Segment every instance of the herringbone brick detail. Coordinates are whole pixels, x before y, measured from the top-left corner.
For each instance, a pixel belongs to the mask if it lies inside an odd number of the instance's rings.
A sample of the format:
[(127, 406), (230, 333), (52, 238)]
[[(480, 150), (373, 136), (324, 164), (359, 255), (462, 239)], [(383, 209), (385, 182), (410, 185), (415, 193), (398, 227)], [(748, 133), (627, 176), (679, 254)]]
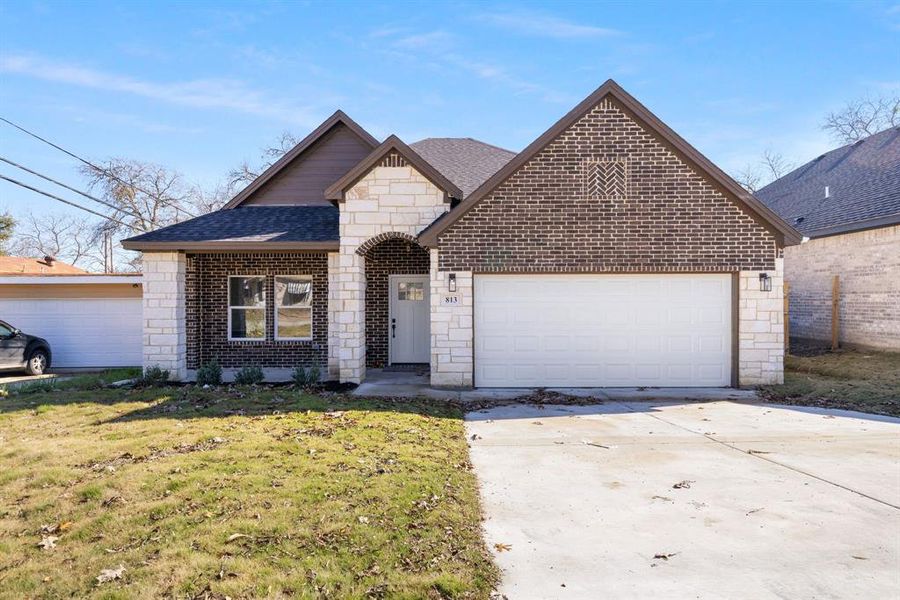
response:
[(618, 199), (626, 197), (627, 179), (627, 169), (625, 161), (614, 160), (612, 161), (589, 161), (584, 164), (585, 180), (585, 196), (589, 199)]

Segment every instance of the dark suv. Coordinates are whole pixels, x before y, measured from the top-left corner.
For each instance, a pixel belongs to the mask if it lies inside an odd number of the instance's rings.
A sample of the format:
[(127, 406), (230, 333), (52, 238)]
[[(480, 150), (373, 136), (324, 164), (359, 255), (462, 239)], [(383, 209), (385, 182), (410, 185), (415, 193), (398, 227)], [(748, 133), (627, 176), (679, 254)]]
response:
[(0, 371), (17, 371), (24, 370), (33, 375), (41, 375), (48, 369), (51, 363), (51, 353), (49, 344), (45, 339), (24, 333), (4, 321), (0, 321)]

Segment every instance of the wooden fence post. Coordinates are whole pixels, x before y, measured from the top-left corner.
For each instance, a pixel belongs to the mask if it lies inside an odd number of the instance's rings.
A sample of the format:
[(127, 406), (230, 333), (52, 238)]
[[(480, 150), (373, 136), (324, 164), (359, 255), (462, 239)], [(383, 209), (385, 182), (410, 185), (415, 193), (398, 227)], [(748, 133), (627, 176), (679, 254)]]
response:
[(832, 282), (832, 313), (831, 318), (832, 350), (835, 351), (839, 348), (839, 331), (840, 327), (839, 320), (839, 307), (840, 287), (839, 276), (834, 274)]
[(783, 289), (783, 310), (784, 332), (784, 342), (785, 354), (790, 354), (790, 336), (789, 313), (789, 309), (790, 299), (789, 301), (790, 285), (788, 282), (784, 282)]

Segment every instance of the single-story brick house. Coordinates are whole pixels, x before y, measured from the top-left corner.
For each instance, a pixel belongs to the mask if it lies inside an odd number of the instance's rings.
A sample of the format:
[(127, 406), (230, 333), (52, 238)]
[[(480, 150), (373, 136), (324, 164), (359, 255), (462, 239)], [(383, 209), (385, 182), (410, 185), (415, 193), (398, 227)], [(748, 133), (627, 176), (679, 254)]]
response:
[(790, 336), (809, 341), (830, 341), (832, 336), (832, 292), (834, 276), (838, 277), (839, 343), (877, 349), (900, 350), (900, 127), (894, 127), (828, 152), (799, 167), (760, 190), (756, 196), (804, 235), (803, 242), (785, 249), (785, 279), (790, 284)]
[(166, 367), (177, 378), (190, 379), (199, 366), (214, 358), (228, 370), (255, 364), (280, 377), (294, 366), (318, 365), (343, 382), (362, 382), (368, 369), (415, 363), (429, 364), (432, 384), (443, 386), (718, 386), (781, 382), (783, 375), (782, 254), (785, 246), (801, 241), (797, 232), (718, 168), (610, 79), (518, 154), (470, 139), (429, 139), (408, 145), (393, 135), (380, 143), (342, 112), (337, 112), (217, 212), (123, 241), (124, 247), (144, 252), (144, 364)]

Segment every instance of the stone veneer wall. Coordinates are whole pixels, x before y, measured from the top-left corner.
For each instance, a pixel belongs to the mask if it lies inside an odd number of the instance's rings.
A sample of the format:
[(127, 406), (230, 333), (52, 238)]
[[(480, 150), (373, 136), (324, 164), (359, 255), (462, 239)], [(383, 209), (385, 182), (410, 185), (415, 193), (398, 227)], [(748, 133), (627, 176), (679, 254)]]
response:
[[(431, 248), (430, 253), (431, 349), (431, 384), (435, 386), (454, 387), (473, 387), (474, 334), (473, 329), (473, 272), (456, 272), (457, 292), (449, 292), (448, 273), (439, 270), (439, 251)], [(444, 305), (443, 300), (446, 295), (456, 295), (459, 299), (459, 303), (454, 305)]]
[(168, 370), (172, 380), (182, 380), (186, 378), (186, 319), (185, 296), (186, 260), (184, 254), (176, 252), (143, 253), (142, 260), (143, 286), (143, 369), (155, 366)]
[[(228, 252), (186, 255), (187, 282), (185, 286), (187, 339), (187, 368), (195, 369), (214, 358), (225, 369), (237, 369), (247, 366), (257, 366), (270, 369), (291, 369), (298, 366), (317, 366), (324, 370), (328, 361), (328, 315), (329, 297), (328, 258), (325, 252), (296, 253), (292, 252), (269, 252), (235, 253)], [(308, 275), (313, 277), (313, 339), (309, 341), (276, 340), (274, 317), (274, 279), (275, 275)], [(228, 279), (230, 275), (266, 276), (266, 338), (262, 340), (229, 340), (227, 328), (228, 318)]]
[(365, 253), (365, 268), (366, 288), (365, 292), (366, 364), (367, 368), (380, 368), (389, 363), (389, 276), (399, 274), (429, 274), (429, 253), (416, 244), (402, 239), (393, 238), (377, 244)]
[(739, 275), (738, 326), (738, 377), (740, 386), (783, 383), (784, 379), (784, 330), (783, 307), (784, 259), (775, 259), (775, 271), (765, 271), (772, 278), (772, 290), (768, 292), (760, 291), (759, 271), (741, 271)]
[(900, 225), (814, 239), (785, 249), (785, 280), (790, 284), (790, 334), (797, 337), (831, 342), (832, 281), (834, 274), (840, 277), (839, 314), (839, 338), (842, 343), (880, 349), (900, 350)]
[[(449, 208), (444, 198), (444, 193), (410, 165), (398, 166), (376, 166), (347, 191), (340, 207), (340, 248), (336, 278), (339, 289), (334, 312), (336, 327), (331, 341), (338, 349), (338, 372), (341, 381), (360, 383), (365, 376), (366, 332), (365, 297), (366, 288), (365, 257), (356, 252), (362, 245), (373, 237), (389, 234), (411, 240)], [(383, 164), (394, 165), (406, 163), (388, 158)]]

